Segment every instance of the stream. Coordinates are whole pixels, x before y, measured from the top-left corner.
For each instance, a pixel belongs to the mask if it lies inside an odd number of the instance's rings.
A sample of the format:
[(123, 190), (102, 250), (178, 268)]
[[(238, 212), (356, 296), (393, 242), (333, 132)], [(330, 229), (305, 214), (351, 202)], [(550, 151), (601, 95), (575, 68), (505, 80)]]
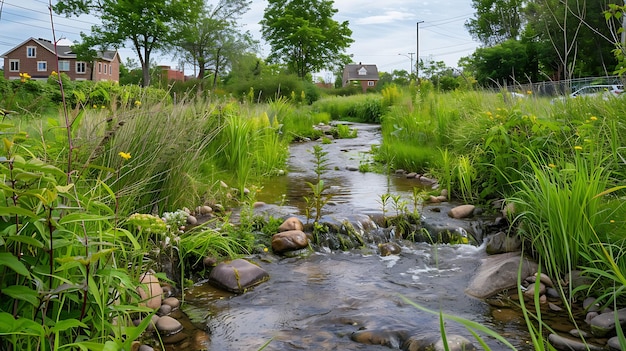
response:
[[(376, 243), (370, 243), (361, 248), (348, 251), (320, 248), (306, 257), (287, 258), (268, 253), (254, 255), (247, 258), (269, 272), (270, 280), (239, 296), (218, 290), (202, 280), (186, 291), (183, 310), (195, 327), (208, 333), (207, 350), (259, 350), (267, 343), (264, 350), (382, 350), (399, 349), (401, 345), (372, 345), (353, 341), (350, 336), (359, 330), (404, 331), (411, 335), (439, 334), (439, 315), (422, 311), (408, 302), (480, 323), (504, 336), (519, 350), (532, 350), (524, 321), (518, 314), (501, 315), (502, 311), (489, 306), (486, 302), (467, 296), (464, 291), (485, 253), (484, 246), (432, 244), (402, 240), (398, 242), (402, 248), (400, 255), (380, 256)], [(380, 196), (387, 193), (400, 195), (410, 204), (414, 186), (422, 186), (417, 180), (399, 176), (356, 171), (360, 163), (367, 159), (372, 146), (380, 141), (379, 125), (354, 124), (359, 133), (356, 139), (334, 140), (332, 144), (322, 145), (329, 158), (329, 170), (322, 176), (333, 194), (331, 202), (324, 207), (324, 217), (363, 215), (372, 216), (381, 214)], [(303, 197), (310, 194), (305, 182), (314, 182), (312, 146), (317, 142), (305, 142), (292, 145), (287, 173), (265, 185), (257, 199), (269, 204), (280, 204), (283, 210), (305, 221)], [(449, 320), (445, 323), (446, 333), (461, 335), (479, 346), (464, 326)], [(421, 216), (440, 216), (442, 221), (447, 221), (446, 211), (434, 211), (420, 207)], [(505, 350), (505, 346), (483, 335), (492, 350)]]

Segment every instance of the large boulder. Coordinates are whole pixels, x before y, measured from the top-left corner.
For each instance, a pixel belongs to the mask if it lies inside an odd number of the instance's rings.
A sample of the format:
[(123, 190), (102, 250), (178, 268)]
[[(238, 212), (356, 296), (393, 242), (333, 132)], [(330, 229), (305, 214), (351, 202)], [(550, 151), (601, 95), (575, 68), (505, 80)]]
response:
[(269, 274), (260, 267), (243, 259), (237, 259), (229, 262), (222, 262), (212, 269), (209, 278), (209, 283), (214, 286), (238, 294), (244, 293), (248, 289), (269, 279)]
[(491, 296), (503, 290), (513, 288), (517, 286), (519, 272), (522, 277), (527, 277), (536, 273), (538, 268), (538, 264), (524, 257), (518, 252), (514, 252), (496, 255), (492, 255), (482, 260), (482, 263), (465, 292), (469, 295), (483, 299)]
[(308, 238), (304, 232), (300, 230), (291, 230), (275, 234), (272, 238), (272, 248), (274, 252), (278, 253), (302, 249), (308, 246), (309, 242)]
[(487, 239), (486, 246), (486, 252), (491, 255), (509, 252), (515, 252), (520, 250), (521, 244), (521, 240), (516, 236), (510, 236), (503, 232), (498, 232), (492, 236)]

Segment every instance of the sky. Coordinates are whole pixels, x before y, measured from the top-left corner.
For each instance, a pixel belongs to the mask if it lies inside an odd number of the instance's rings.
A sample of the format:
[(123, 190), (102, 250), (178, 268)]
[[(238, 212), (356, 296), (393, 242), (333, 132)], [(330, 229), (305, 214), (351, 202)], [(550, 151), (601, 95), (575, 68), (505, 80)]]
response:
[[(354, 41), (346, 51), (353, 59), (354, 63), (375, 64), (381, 72), (391, 72), (395, 70), (411, 70), (411, 64), (416, 62), (416, 53), (419, 48), (419, 58), (426, 61), (443, 61), (448, 67), (457, 67), (460, 58), (471, 54), (480, 44), (474, 41), (463, 24), (475, 14), (470, 0), (445, 0), (441, 1), (423, 0), (334, 0), (334, 6), (338, 11), (333, 18), (339, 22), (348, 21)], [(0, 0), (0, 56), (31, 37), (42, 38), (52, 40), (51, 16), (48, 10), (48, 1), (40, 0)], [(80, 32), (89, 33), (91, 27), (98, 20), (90, 16), (67, 18), (53, 14), (52, 18), (57, 40), (80, 40)], [(242, 29), (247, 30), (262, 43), (260, 57), (266, 57), (269, 53), (269, 48), (261, 38), (261, 22), (267, 1), (253, 0), (250, 10), (241, 19)], [(157, 54), (153, 57), (156, 63), (178, 67), (177, 62), (168, 54)], [(128, 57), (137, 61), (135, 52), (130, 48), (122, 48), (119, 53), (124, 63)], [(332, 80), (328, 73), (318, 73), (318, 77), (328, 81)], [(186, 73), (193, 73), (187, 66)], [(210, 4), (214, 0), (205, 0)]]

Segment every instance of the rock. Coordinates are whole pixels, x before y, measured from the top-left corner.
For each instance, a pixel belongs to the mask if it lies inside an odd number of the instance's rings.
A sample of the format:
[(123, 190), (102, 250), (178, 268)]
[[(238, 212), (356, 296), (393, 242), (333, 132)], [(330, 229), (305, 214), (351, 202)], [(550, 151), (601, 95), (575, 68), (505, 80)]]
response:
[(217, 260), (215, 257), (211, 256), (208, 256), (203, 259), (203, 265), (206, 267), (213, 267), (217, 264)]
[(172, 307), (166, 304), (162, 304), (159, 309), (158, 312), (159, 315), (163, 316), (167, 315), (172, 311)]
[(380, 251), (380, 255), (382, 256), (397, 255), (401, 252), (401, 248), (398, 244), (390, 242), (385, 242), (387, 243), (382, 243), (378, 245)]
[(287, 251), (299, 250), (307, 247), (309, 242), (307, 237), (305, 233), (300, 230), (291, 230), (275, 234), (272, 238), (272, 248), (274, 252), (279, 253)]
[(451, 209), (448, 213), (449, 216), (456, 219), (466, 218), (472, 216), (472, 214), (476, 206), (467, 204), (463, 205), (457, 206)]
[(348, 171), (352, 171), (352, 172), (360, 170), (359, 169), (359, 168), (355, 166), (346, 166), (346, 170)]
[(553, 288), (547, 288), (546, 291), (547, 296), (551, 298), (559, 298), (560, 296), (557, 290)]
[(422, 183), (428, 185), (433, 185), (437, 183), (438, 182), (434, 179), (423, 176), (419, 176), (417, 179)]
[(449, 191), (448, 193), (448, 189), (442, 189), (440, 195), (441, 196), (445, 197), (446, 198), (447, 198)]
[(175, 334), (180, 332), (183, 328), (182, 324), (177, 320), (169, 316), (163, 316), (156, 322), (156, 327), (160, 334), (167, 336)]
[(588, 312), (599, 312), (600, 310), (600, 305), (596, 302), (596, 298), (592, 297), (588, 297), (584, 299), (583, 304), (583, 309), (584, 309)]
[(563, 337), (556, 334), (549, 334), (548, 340), (552, 346), (559, 350), (568, 351), (599, 351), (604, 349), (599, 346), (587, 343), (584, 343), (580, 340)]
[(145, 273), (140, 277), (140, 282), (141, 286), (137, 287), (137, 291), (140, 297), (140, 305), (149, 307), (156, 310), (161, 306), (162, 298), (163, 291), (160, 285), (159, 281), (157, 277), (151, 273)]
[(278, 232), (283, 232), (287, 231), (296, 230), (303, 231), (303, 223), (298, 218), (294, 217), (291, 217), (287, 219), (278, 227)]
[(447, 197), (443, 196), (444, 195), (434, 196), (430, 195), (429, 198), (429, 202), (434, 203), (439, 203), (447, 201)]
[(521, 244), (520, 239), (516, 236), (510, 236), (503, 232), (498, 232), (492, 236), (487, 239), (486, 246), (486, 250), (487, 254), (491, 255), (503, 253), (519, 251)]
[(537, 271), (537, 264), (524, 257), (523, 259), (519, 253), (504, 253), (506, 254), (492, 255), (482, 260), (482, 263), (465, 292), (470, 295), (478, 298), (483, 299), (493, 295), (505, 289), (513, 288), (517, 286), (518, 269), (522, 264), (521, 271), (522, 276), (528, 276)]
[(195, 216), (189, 215), (188, 214), (186, 221), (187, 224), (190, 225), (196, 225), (198, 222), (197, 218)]
[(169, 297), (165, 299), (164, 299), (162, 303), (165, 305), (169, 305), (172, 309), (175, 309), (179, 307), (180, 305), (180, 300), (174, 297)]
[[(442, 351), (446, 350), (440, 335), (436, 334), (430, 334), (432, 335), (420, 336), (412, 336), (402, 344), (402, 351)], [(453, 334), (446, 335), (448, 347), (447, 350), (452, 351), (476, 351), (475, 347), (469, 340), (462, 336)]]
[(612, 350), (622, 350), (619, 339), (620, 338), (616, 336), (611, 338), (607, 340), (607, 346)]
[(612, 313), (600, 314), (591, 319), (590, 324), (592, 333), (594, 336), (603, 337), (615, 333), (615, 326), (616, 314), (620, 324), (623, 329), (626, 327), (626, 308), (622, 308)]
[(408, 332), (403, 330), (362, 330), (352, 333), (351, 338), (353, 341), (364, 344), (373, 345), (378, 345), (385, 346), (396, 349), (400, 347), (404, 339), (408, 336)]
[(411, 178), (416, 178), (416, 177), (418, 174), (414, 172), (409, 172), (411, 173), (407, 173), (406, 176), (405, 174), (406, 178), (410, 179)]
[(548, 308), (549, 306), (550, 310), (558, 312), (563, 310), (564, 309), (559, 306), (553, 303), (548, 303)]
[(539, 295), (541, 295), (545, 294), (546, 289), (544, 284), (538, 283), (538, 289), (536, 283), (531, 283), (524, 292), (524, 296), (529, 298), (533, 298), (535, 294), (535, 290), (539, 289), (538, 290)]
[(240, 294), (244, 292), (248, 289), (269, 279), (269, 274), (264, 270), (262, 268), (243, 259), (237, 259), (229, 262), (222, 262), (212, 269), (209, 278), (209, 283), (212, 285), (225, 290)]
[(154, 349), (150, 346), (144, 344), (140, 346), (138, 351), (154, 351)]

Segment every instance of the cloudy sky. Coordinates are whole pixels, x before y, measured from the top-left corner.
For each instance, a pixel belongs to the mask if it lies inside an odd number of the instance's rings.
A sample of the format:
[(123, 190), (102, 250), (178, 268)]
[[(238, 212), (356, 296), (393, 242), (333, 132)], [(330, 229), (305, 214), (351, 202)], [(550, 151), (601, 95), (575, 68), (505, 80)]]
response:
[[(354, 62), (376, 64), (380, 71), (390, 72), (396, 69), (411, 70), (411, 55), (415, 61), (417, 46), (417, 31), (419, 21), (419, 57), (424, 60), (444, 61), (448, 66), (456, 67), (459, 59), (472, 53), (479, 44), (473, 41), (463, 25), (474, 14), (470, 0), (446, 0), (442, 1), (422, 0), (335, 0), (335, 8), (339, 10), (334, 19), (341, 22), (348, 20), (354, 42), (346, 52), (352, 55)], [(52, 39), (51, 23), (47, 0), (0, 0), (0, 54), (3, 54), (30, 37)], [(57, 38), (65, 38), (71, 41), (80, 39), (80, 32), (88, 32), (95, 19), (89, 17), (67, 18), (54, 15), (53, 19)], [(242, 19), (243, 27), (251, 32), (262, 43), (259, 22), (262, 18), (267, 2), (254, 0), (250, 10)], [(156, 55), (155, 60), (160, 64), (177, 65), (168, 55)], [(123, 62), (127, 57), (136, 58), (133, 50), (123, 48), (120, 52)], [(263, 46), (261, 56), (265, 57), (269, 52), (268, 46)]]

